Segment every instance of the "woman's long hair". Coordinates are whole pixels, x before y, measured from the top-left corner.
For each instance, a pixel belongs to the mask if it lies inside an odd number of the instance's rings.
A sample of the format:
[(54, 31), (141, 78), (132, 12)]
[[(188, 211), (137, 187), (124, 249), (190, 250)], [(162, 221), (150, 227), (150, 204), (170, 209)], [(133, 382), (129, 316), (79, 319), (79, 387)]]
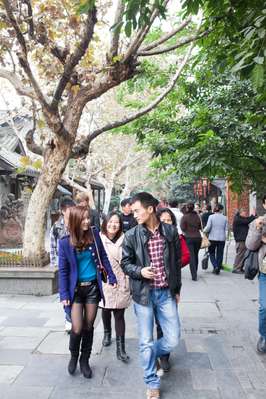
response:
[(177, 226), (176, 218), (173, 212), (168, 208), (159, 208), (156, 213), (156, 216), (160, 219), (162, 214), (164, 213), (168, 213), (171, 219), (172, 223), (172, 225)]
[(81, 225), (82, 221), (83, 220), (86, 213), (88, 213), (88, 218), (89, 216), (89, 212), (88, 207), (78, 206), (74, 206), (76, 207), (71, 207), (69, 213), (69, 222), (68, 227), (70, 235), (70, 241), (73, 246), (78, 249), (84, 249), (85, 247), (93, 242), (93, 237), (91, 229), (91, 226), (89, 226), (88, 230), (84, 231), (81, 229)]
[(123, 231), (123, 223), (121, 215), (122, 214), (116, 211), (112, 211), (105, 217), (102, 224), (101, 229), (102, 234), (103, 234), (108, 237), (107, 226), (108, 223), (113, 216), (117, 216), (119, 220), (119, 230), (116, 235), (114, 239), (116, 242), (121, 235), (122, 235)]

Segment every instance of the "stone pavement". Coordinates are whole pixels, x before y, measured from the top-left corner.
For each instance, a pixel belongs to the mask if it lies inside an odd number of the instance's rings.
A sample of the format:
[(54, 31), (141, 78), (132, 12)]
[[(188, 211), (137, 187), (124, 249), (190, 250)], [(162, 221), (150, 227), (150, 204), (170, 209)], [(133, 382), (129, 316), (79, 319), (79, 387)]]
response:
[[(188, 268), (183, 269), (183, 278), (182, 301), (180, 305), (180, 313), (182, 325), (182, 339), (180, 345), (171, 356), (172, 370), (162, 377), (162, 399), (266, 399), (266, 356), (257, 355), (255, 348), (257, 339), (257, 280), (246, 282), (242, 276), (223, 271), (220, 276), (212, 275), (210, 268), (206, 271), (200, 271), (198, 282), (191, 281)], [(68, 337), (63, 331), (63, 314), (57, 295), (48, 297), (10, 296), (0, 295), (0, 399), (79, 399), (83, 398), (138, 399), (145, 398), (145, 389), (142, 379), (142, 371), (139, 365), (137, 346), (137, 337), (132, 307), (126, 313), (127, 329), (127, 349), (132, 361), (126, 366), (117, 361), (115, 355), (115, 341), (109, 348), (101, 348), (102, 328), (99, 316), (96, 322), (94, 351), (91, 361), (94, 377), (87, 381), (78, 371), (74, 377), (68, 375), (66, 369), (68, 358)]]

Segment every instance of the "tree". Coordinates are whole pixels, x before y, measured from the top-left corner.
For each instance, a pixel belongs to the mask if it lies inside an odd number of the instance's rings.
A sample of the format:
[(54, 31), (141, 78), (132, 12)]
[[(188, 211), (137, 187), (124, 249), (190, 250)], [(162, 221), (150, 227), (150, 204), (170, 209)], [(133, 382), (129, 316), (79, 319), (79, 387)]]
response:
[[(265, 185), (266, 181), (266, 143), (265, 120), (265, 106), (260, 96), (256, 94), (249, 80), (240, 80), (229, 74), (215, 76), (211, 71), (202, 67), (194, 74), (195, 79), (184, 81), (177, 91), (173, 91), (166, 101), (151, 114), (135, 122), (134, 129), (136, 133), (150, 148), (153, 154), (153, 167), (163, 170), (167, 176), (176, 173), (184, 181), (193, 181), (195, 177), (227, 177), (231, 180), (233, 188), (237, 191), (242, 191), (247, 183), (256, 190)], [(182, 117), (176, 107), (177, 102), (182, 102), (184, 111)], [(145, 129), (150, 133), (145, 137)]]
[(84, 138), (78, 141), (78, 128), (85, 106), (95, 99), (139, 73), (140, 56), (150, 57), (150, 51), (160, 47), (166, 53), (174, 49), (167, 47), (168, 40), (173, 39), (183, 31), (183, 41), (176, 41), (175, 48), (192, 43), (209, 32), (200, 29), (192, 35), (186, 28), (192, 23), (190, 17), (182, 21), (177, 18), (175, 27), (148, 44), (144, 41), (158, 17), (167, 18), (168, 0), (145, 1), (125, 0), (118, 0), (115, 4), (114, 20), (110, 23), (110, 40), (106, 44), (106, 32), (103, 28), (110, 2), (104, 1), (86, 0), (74, 1), (38, 0), (34, 1), (26, 0), (14, 1), (2, 0), (0, 7), (0, 29), (1, 40), (0, 61), (2, 65), (0, 69), (0, 77), (8, 80), (16, 89), (19, 95), (25, 96), (31, 100), (37, 115), (41, 115), (36, 125), (45, 130), (41, 147), (33, 128), (27, 135), (27, 144), (32, 151), (43, 155), (43, 167), (30, 201), (25, 225), (23, 254), (27, 257), (44, 254), (44, 235), (45, 213), (70, 158), (87, 156), (91, 142), (102, 133), (115, 127), (123, 125), (148, 112), (159, 104), (171, 90), (189, 59), (193, 45), (190, 45), (182, 61), (179, 59), (171, 80), (159, 96), (143, 109), (121, 119), (113, 121), (92, 131)]
[(200, 7), (205, 18), (202, 26), (210, 30), (209, 36), (204, 36), (198, 44), (201, 50), (196, 58), (195, 63), (199, 63), (216, 65), (216, 72), (223, 73), (229, 67), (232, 73), (237, 74), (242, 78), (252, 80), (253, 86), (256, 90), (265, 95), (265, 80), (266, 58), (265, 48), (266, 32), (266, 9), (264, 0), (234, 0), (228, 1), (206, 0), (186, 0), (182, 3), (185, 8), (185, 15), (198, 14)]

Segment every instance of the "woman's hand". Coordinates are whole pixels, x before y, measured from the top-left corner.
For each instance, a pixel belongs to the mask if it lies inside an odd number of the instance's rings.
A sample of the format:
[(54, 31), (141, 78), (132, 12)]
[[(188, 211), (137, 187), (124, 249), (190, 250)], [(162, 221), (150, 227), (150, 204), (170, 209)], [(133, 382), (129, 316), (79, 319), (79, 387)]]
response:
[(113, 288), (117, 288), (117, 283), (111, 284), (109, 282), (109, 286), (110, 284)]
[(63, 306), (69, 306), (70, 304), (70, 300), (62, 300), (61, 302)]

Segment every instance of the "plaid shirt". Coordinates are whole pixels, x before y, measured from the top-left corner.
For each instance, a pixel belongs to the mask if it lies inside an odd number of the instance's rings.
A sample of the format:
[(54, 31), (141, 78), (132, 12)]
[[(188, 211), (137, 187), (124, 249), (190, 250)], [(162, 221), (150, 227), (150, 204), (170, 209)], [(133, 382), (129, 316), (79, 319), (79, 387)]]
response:
[(68, 234), (68, 232), (65, 226), (63, 217), (59, 217), (61, 218), (56, 222), (55, 222), (50, 231), (50, 262), (51, 266), (58, 266), (58, 246), (59, 240)]
[(164, 264), (163, 254), (164, 246), (164, 241), (160, 234), (159, 230), (157, 228), (154, 233), (150, 235), (148, 242), (148, 251), (151, 262), (155, 276), (151, 283), (151, 288), (164, 288), (168, 287), (168, 284), (165, 271)]

